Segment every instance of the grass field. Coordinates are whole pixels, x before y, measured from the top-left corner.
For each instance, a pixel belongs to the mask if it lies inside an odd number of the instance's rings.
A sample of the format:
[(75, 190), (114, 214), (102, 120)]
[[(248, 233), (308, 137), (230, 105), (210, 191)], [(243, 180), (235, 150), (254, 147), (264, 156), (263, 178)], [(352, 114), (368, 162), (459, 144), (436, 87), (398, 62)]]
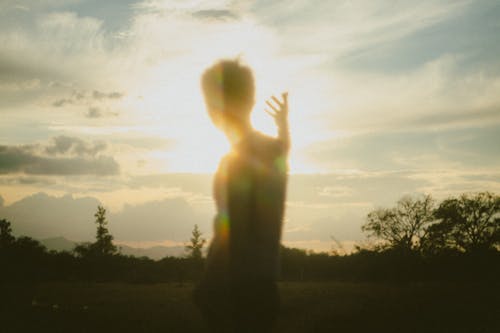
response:
[[(330, 282), (325, 283), (280, 283), (282, 306), (275, 332), (418, 332), (500, 332), (500, 286), (429, 284), (397, 285)], [(147, 285), (106, 283), (102, 284), (51, 283), (28, 287), (20, 285), (1, 286), (1, 332), (180, 332), (206, 332), (201, 318), (191, 301), (192, 284), (163, 284)]]

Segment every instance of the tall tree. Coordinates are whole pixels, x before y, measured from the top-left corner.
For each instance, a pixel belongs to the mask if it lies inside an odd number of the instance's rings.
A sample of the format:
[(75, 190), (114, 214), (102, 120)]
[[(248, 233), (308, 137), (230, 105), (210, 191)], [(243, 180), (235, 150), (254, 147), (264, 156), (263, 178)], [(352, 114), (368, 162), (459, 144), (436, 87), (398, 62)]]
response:
[(83, 257), (96, 255), (98, 256), (107, 255), (111, 255), (116, 254), (117, 250), (116, 246), (112, 243), (113, 237), (109, 232), (107, 228), (106, 210), (103, 206), (99, 205), (97, 211), (94, 215), (97, 227), (96, 234), (96, 241), (93, 243), (87, 243), (78, 245), (73, 249), (78, 255)]
[(367, 221), (362, 227), (363, 231), (369, 233), (369, 236), (375, 237), (383, 241), (385, 246), (409, 250), (419, 248), (426, 231), (426, 227), (434, 220), (433, 212), (434, 206), (434, 201), (430, 195), (425, 195), (419, 198), (415, 198), (408, 196), (402, 197), (393, 208), (380, 208), (370, 212), (367, 216)]
[(456, 198), (450, 198), (443, 201), (435, 212), (435, 215), (439, 222), (430, 228), (428, 237), (430, 245), (435, 249), (451, 248), (463, 251), (474, 251), (474, 250), (495, 248), (500, 246), (500, 196), (494, 194), (489, 192), (482, 192), (475, 194), (463, 194)]
[(206, 239), (202, 238), (202, 234), (200, 230), (199, 229), (197, 224), (195, 224), (192, 232), (192, 236), (189, 244), (185, 246), (187, 252), (189, 257), (195, 259), (201, 259), (202, 257), (202, 249), (206, 242)]
[(104, 255), (108, 255), (115, 254), (117, 250), (116, 246), (112, 243), (113, 237), (109, 232), (106, 226), (108, 223), (106, 219), (106, 210), (103, 206), (99, 205), (97, 212), (93, 215), (96, 219), (95, 222), (97, 225), (96, 237), (96, 241), (94, 244), (95, 250), (97, 254)]

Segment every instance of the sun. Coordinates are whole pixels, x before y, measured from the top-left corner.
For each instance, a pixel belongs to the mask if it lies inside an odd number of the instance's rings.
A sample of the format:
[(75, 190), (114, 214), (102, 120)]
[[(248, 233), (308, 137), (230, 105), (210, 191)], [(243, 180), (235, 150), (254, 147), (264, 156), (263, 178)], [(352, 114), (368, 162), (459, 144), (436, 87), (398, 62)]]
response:
[[(212, 123), (206, 111), (199, 82), (201, 75), (205, 68), (202, 64), (165, 62), (151, 71), (150, 76), (145, 79), (136, 94), (141, 96), (140, 102), (135, 106), (145, 122), (141, 129), (149, 135), (165, 139), (173, 144), (163, 151), (157, 151), (147, 157), (157, 166), (161, 172), (214, 173), (220, 160), (230, 149), (227, 139)], [(266, 100), (273, 95), (279, 96), (283, 91), (290, 91), (290, 124), (292, 132), (292, 148), (290, 158), (291, 173), (316, 172), (316, 168), (304, 158), (300, 154), (312, 140), (318, 140), (318, 131), (311, 126), (304, 106), (311, 97), (307, 95), (307, 91), (292, 87), (286, 82), (287, 72), (274, 65), (276, 61), (270, 58), (267, 64), (261, 59), (256, 62), (246, 61), (253, 70), (256, 84), (256, 101), (251, 117), (254, 128), (259, 131), (271, 136), (276, 136), (276, 126), (271, 117), (264, 112)], [(168, 79), (175, 76), (175, 81)]]
[(292, 147), (290, 159), (291, 172), (312, 172), (317, 171), (301, 154), (310, 142), (318, 138), (318, 130), (310, 125), (304, 105), (311, 105), (314, 97), (306, 87), (316, 86), (304, 80), (293, 80), (293, 72), (298, 60), (294, 59), (290, 61), (282, 58), (277, 48), (275, 36), (264, 28), (256, 26), (250, 19), (237, 22), (210, 24), (203, 28), (203, 38), (192, 37), (193, 41), (181, 56), (173, 59), (169, 57), (155, 63), (142, 73), (135, 83), (133, 89), (135, 95), (140, 96), (140, 101), (135, 107), (143, 123), (142, 129), (149, 135), (160, 137), (173, 143), (164, 151), (157, 151), (148, 156), (158, 168), (160, 172), (177, 172), (210, 173), (215, 171), (220, 160), (229, 150), (229, 145), (224, 135), (215, 128), (207, 115), (200, 87), (200, 77), (204, 70), (220, 59), (238, 59), (253, 70), (256, 86), (256, 101), (252, 115), (252, 123), (257, 130), (272, 136), (276, 135), (276, 127), (272, 119), (264, 112), (266, 100), (273, 95), (279, 96), (283, 92), (288, 91), (290, 96), (290, 120), (292, 132)]

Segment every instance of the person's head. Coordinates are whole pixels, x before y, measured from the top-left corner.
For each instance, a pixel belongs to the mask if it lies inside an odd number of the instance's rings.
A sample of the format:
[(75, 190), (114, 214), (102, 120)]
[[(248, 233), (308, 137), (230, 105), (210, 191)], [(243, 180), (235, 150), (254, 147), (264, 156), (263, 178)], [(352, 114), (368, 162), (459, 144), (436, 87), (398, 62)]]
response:
[(250, 122), (250, 114), (254, 104), (254, 98), (255, 92), (253, 75), (250, 68), (239, 63), (239, 60), (221, 60), (206, 70), (203, 74), (201, 80), (201, 84), (208, 112), (214, 124), (228, 134), (231, 132), (237, 132), (249, 126)]

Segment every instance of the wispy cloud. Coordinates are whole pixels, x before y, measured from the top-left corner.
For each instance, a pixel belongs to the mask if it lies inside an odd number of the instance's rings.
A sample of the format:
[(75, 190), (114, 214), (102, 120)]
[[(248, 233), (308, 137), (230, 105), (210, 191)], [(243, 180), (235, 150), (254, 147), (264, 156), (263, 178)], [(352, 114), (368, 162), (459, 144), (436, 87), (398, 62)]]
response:
[[(275, 127), (262, 111), (264, 98), (288, 88), (290, 94), (293, 145), (287, 223), (286, 241), (330, 244), (329, 234), (344, 240), (357, 240), (366, 211), (377, 205), (389, 205), (403, 194), (430, 192), (440, 197), (471, 190), (499, 190), (498, 129), (500, 125), (500, 68), (498, 43), (500, 7), (496, 1), (447, 1), (394, 2), (389, 0), (312, 2), (307, 0), (279, 1), (252, 0), (238, 1), (157, 0), (96, 2), (71, 0), (47, 0), (25, 3), (7, 0), (0, 3), (0, 140), (0, 190), (8, 203), (41, 190), (54, 195), (69, 193), (94, 196), (114, 207), (138, 206), (127, 210), (141, 212), (148, 203), (178, 196), (203, 214), (208, 229), (213, 208), (209, 176), (186, 173), (212, 171), (227, 147), (206, 116), (199, 88), (199, 76), (204, 68), (220, 57), (240, 57), (254, 69), (257, 85), (257, 103), (253, 120), (257, 128), (271, 134)], [(298, 175), (305, 170), (324, 174)]]
[(118, 163), (111, 157), (100, 154), (106, 147), (105, 143), (99, 142), (91, 144), (87, 143), (80, 139), (64, 136), (53, 138), (53, 141), (46, 145), (33, 144), (29, 145), (9, 146), (0, 146), (0, 174), (14, 174), (19, 173), (23, 174), (46, 175), (111, 175), (118, 174), (120, 169)]

